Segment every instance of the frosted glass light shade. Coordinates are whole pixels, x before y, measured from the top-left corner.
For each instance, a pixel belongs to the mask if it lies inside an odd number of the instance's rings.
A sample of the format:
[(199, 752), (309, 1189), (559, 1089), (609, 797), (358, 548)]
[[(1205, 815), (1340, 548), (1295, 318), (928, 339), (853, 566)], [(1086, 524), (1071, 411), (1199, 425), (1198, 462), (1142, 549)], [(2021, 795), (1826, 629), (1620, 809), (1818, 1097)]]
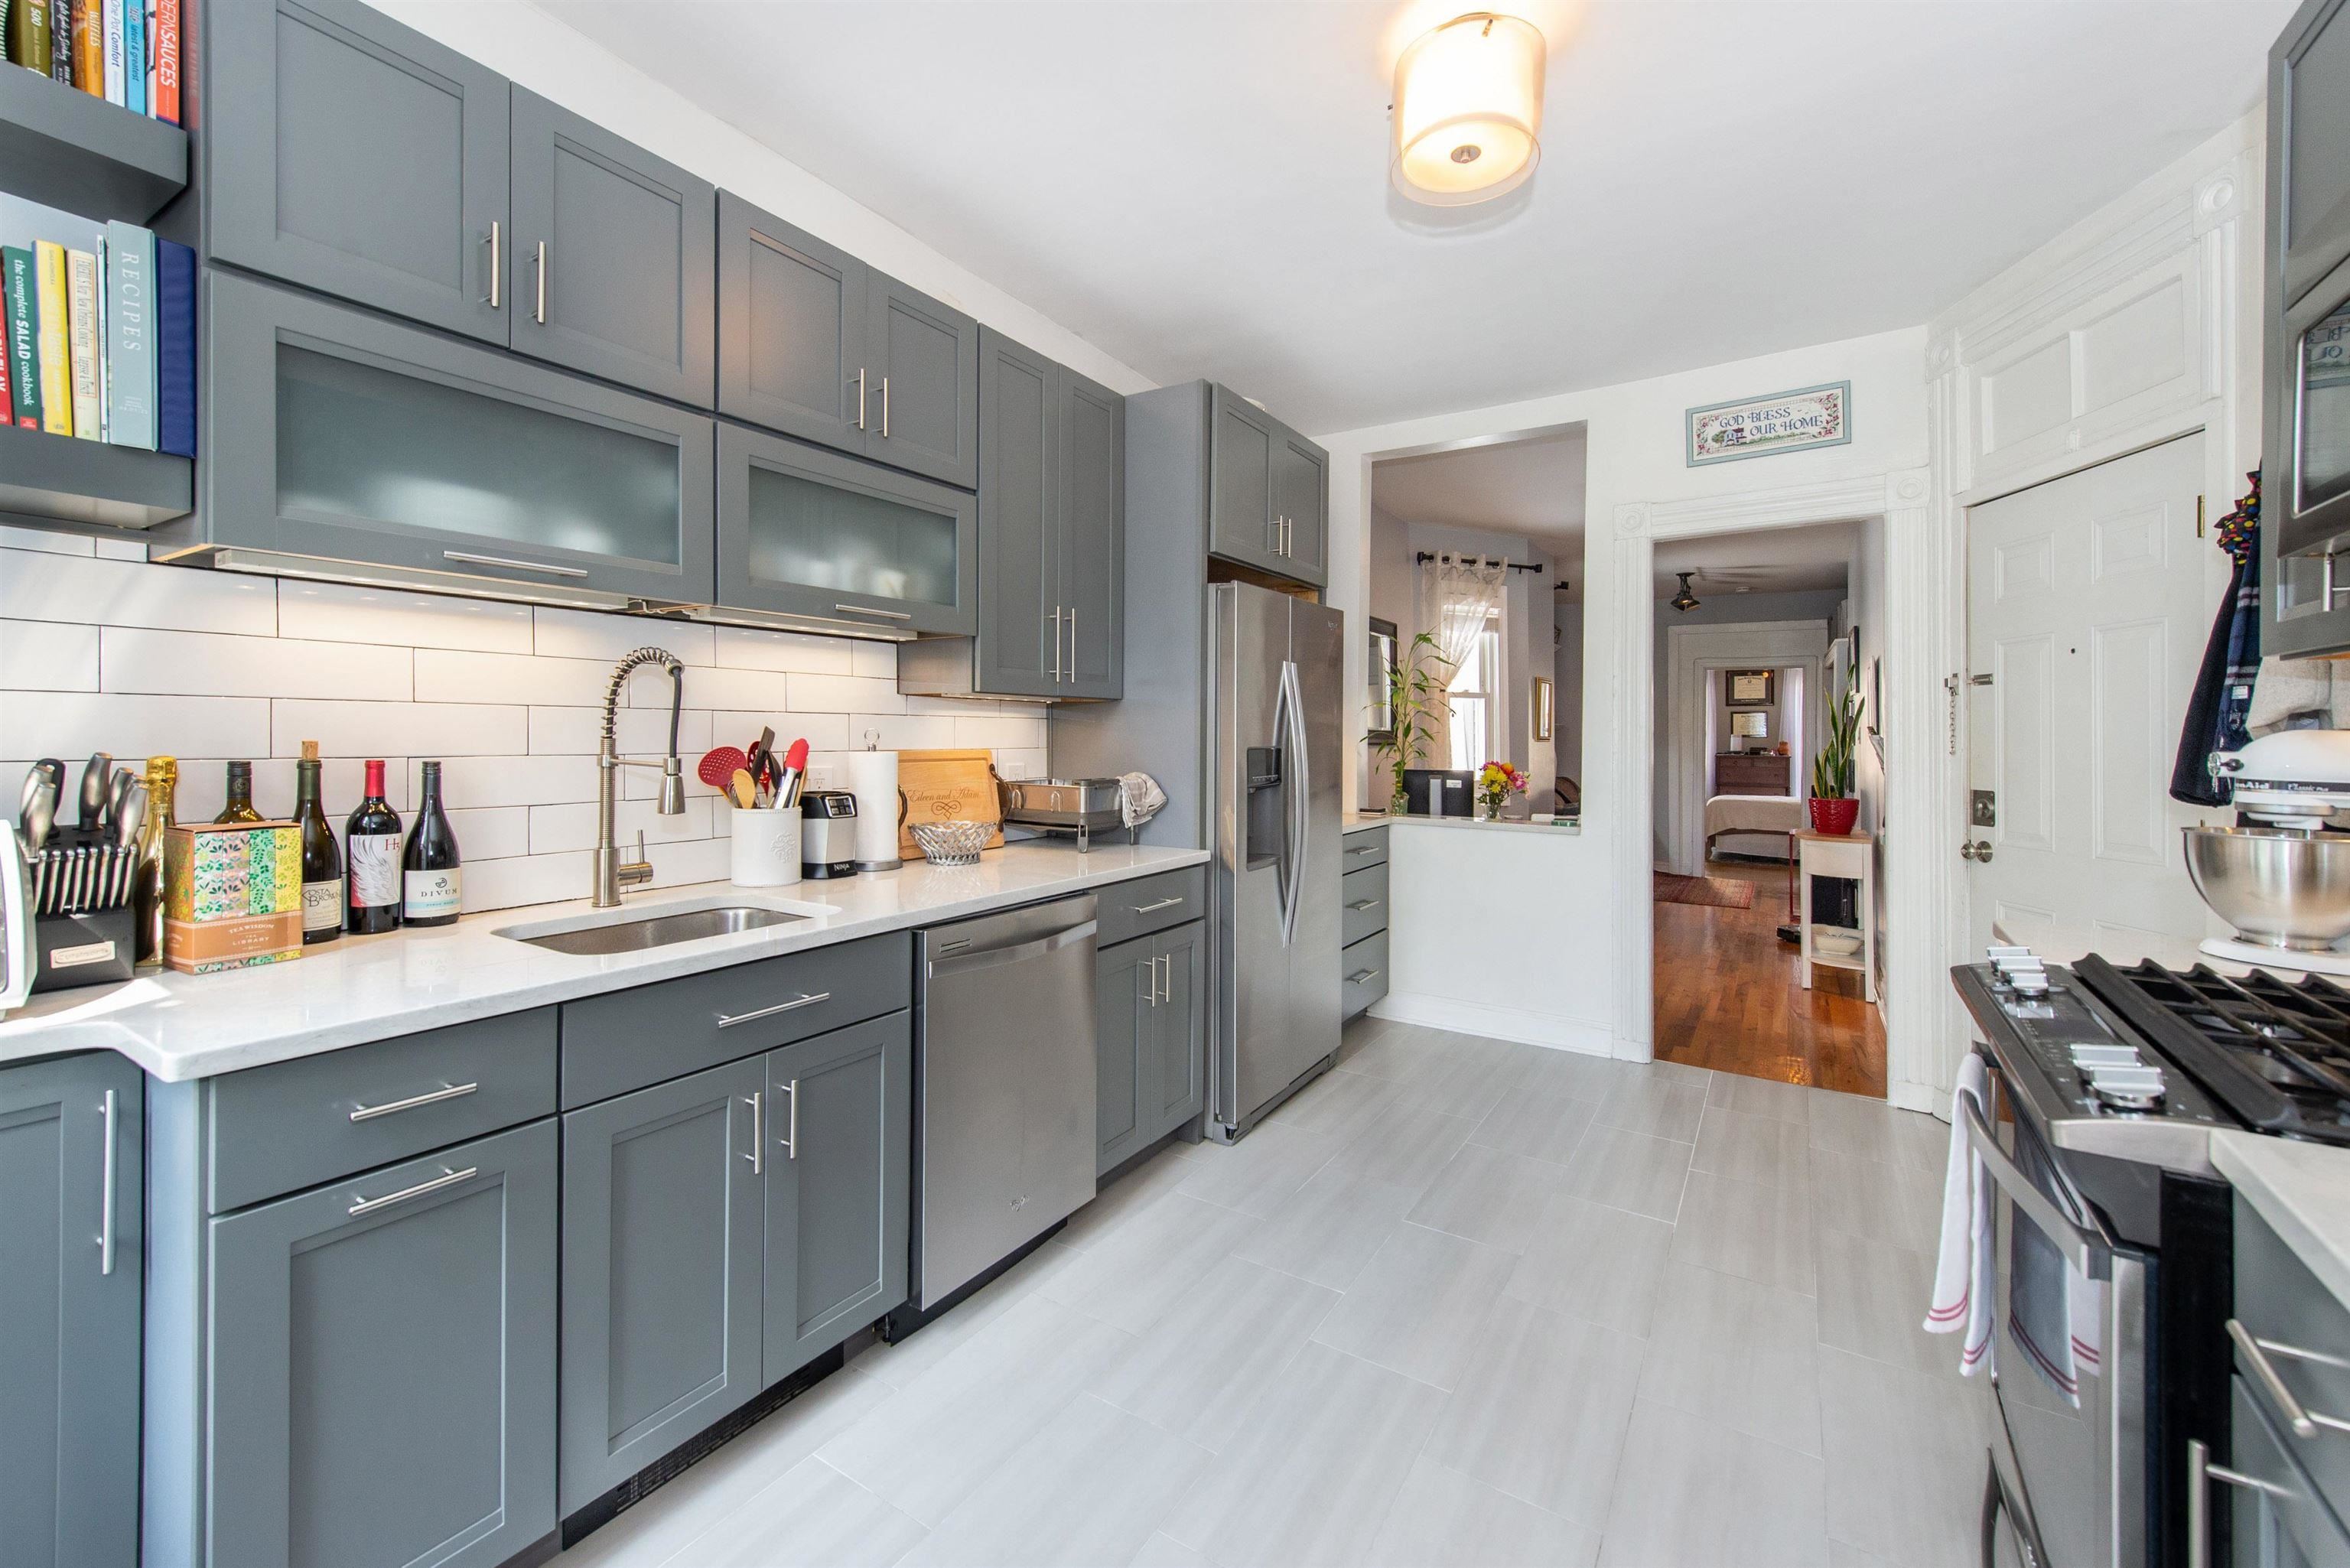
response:
[(1421, 36), (1404, 53), (1397, 65), (1391, 117), (1394, 130), (1393, 182), (1403, 193), (1422, 203), (1456, 206), (1496, 198), (1529, 179), (1537, 164), (1546, 47), (1541, 32), (1523, 18), (1471, 12)]

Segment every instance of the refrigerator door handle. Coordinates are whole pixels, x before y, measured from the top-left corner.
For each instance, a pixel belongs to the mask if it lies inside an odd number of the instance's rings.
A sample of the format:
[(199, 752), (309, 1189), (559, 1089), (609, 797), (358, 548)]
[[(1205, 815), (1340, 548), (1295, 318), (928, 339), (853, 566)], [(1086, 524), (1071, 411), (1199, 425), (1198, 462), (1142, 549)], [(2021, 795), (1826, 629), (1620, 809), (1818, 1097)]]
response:
[(1303, 720), (1304, 709), (1297, 669), (1294, 661), (1283, 661), (1278, 701), (1287, 717), (1277, 728), (1285, 750), (1284, 787), (1289, 819), (1288, 853), (1283, 915), (1283, 946), (1294, 946), (1306, 870), (1311, 815), (1311, 781)]

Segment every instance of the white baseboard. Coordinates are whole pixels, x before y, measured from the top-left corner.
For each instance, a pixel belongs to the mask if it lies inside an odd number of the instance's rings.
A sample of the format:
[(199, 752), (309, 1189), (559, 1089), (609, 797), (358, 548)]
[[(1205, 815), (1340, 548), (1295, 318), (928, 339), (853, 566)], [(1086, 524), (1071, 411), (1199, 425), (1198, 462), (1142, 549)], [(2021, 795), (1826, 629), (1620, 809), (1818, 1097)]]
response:
[(1492, 1006), (1425, 993), (1392, 992), (1369, 1007), (1371, 1015), (1420, 1025), (1593, 1055), (1612, 1056), (1617, 1045), (1607, 1026), (1544, 1012)]
[(1940, 1095), (1930, 1085), (1907, 1082), (1894, 1082), (1889, 1086), (1887, 1099), (1894, 1107), (1940, 1116), (1944, 1120), (1948, 1120), (1947, 1097)]

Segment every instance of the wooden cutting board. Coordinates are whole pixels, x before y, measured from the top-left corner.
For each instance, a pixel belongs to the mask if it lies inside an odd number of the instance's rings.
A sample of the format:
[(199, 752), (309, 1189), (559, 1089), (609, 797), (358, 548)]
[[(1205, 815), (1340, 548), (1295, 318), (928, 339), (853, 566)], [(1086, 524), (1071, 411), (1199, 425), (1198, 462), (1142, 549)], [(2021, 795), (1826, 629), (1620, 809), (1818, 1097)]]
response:
[[(905, 804), (904, 823), (954, 820), (985, 822), (993, 828), (985, 847), (1002, 846), (1000, 798), (990, 750), (979, 749), (905, 750), (899, 753), (899, 786)], [(920, 857), (920, 850), (904, 824), (899, 830), (899, 855), (908, 861)]]

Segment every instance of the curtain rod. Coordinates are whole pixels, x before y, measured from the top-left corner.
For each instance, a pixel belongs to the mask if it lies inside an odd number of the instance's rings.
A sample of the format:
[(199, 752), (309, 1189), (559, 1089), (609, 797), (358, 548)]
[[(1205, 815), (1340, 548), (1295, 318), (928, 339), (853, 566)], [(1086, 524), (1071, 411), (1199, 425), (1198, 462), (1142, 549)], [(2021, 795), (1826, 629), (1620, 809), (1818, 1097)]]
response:
[[(1524, 564), (1504, 561), (1498, 563), (1510, 570), (1540, 574), (1545, 571), (1544, 566), (1538, 564)], [(1417, 564), (1423, 565), (1440, 558), (1436, 553), (1423, 551), (1417, 554)]]

